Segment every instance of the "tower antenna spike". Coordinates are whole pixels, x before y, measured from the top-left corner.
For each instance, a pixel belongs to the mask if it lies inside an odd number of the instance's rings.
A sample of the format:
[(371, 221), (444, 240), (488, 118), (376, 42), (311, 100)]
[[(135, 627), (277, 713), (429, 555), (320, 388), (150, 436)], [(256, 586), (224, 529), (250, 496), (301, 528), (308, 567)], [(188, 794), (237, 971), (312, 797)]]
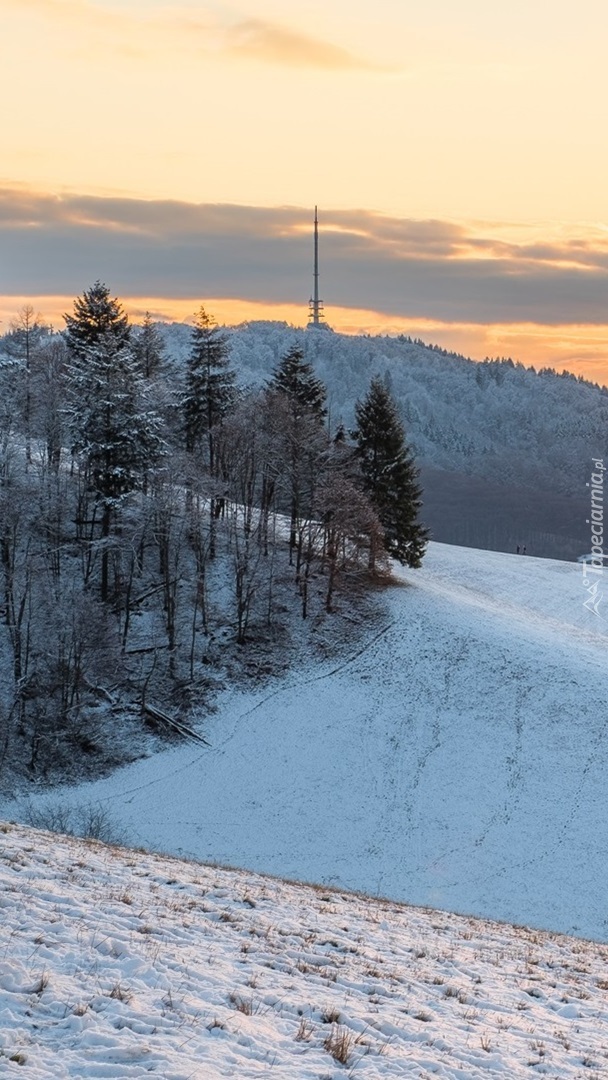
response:
[(309, 319), (308, 326), (317, 328), (324, 325), (323, 321), (324, 317), (323, 305), (323, 301), (319, 299), (319, 255), (318, 232), (318, 209), (315, 204), (314, 221), (314, 251), (313, 274), (313, 295), (309, 303)]

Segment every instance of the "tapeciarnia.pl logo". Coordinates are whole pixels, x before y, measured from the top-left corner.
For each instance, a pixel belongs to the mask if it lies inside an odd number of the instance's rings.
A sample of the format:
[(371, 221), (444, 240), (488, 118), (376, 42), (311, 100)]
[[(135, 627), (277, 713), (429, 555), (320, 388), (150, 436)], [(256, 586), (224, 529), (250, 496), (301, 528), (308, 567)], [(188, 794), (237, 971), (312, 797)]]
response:
[(585, 520), (590, 525), (591, 537), (591, 554), (583, 560), (583, 584), (588, 595), (582, 605), (597, 616), (600, 616), (599, 605), (603, 598), (603, 592), (601, 587), (604, 570), (604, 537), (603, 533), (604, 513), (604, 476), (606, 468), (602, 458), (592, 459), (593, 470), (590, 481), (586, 486), (590, 489), (590, 497), (591, 503), (590, 518)]

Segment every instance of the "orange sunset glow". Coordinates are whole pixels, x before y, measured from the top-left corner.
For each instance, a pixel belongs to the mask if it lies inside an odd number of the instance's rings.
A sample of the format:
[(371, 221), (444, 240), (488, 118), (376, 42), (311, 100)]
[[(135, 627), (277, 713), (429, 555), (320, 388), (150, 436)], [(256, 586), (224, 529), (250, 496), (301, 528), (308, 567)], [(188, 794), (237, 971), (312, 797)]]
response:
[[(403, 334), (479, 360), (499, 356), (525, 359), (526, 364), (569, 371), (603, 385), (608, 384), (608, 324), (592, 326), (576, 325), (540, 326), (532, 323), (483, 326), (474, 324), (444, 323), (431, 320), (415, 320), (362, 309), (330, 308), (328, 319), (333, 330), (345, 334)], [(306, 324), (307, 312), (302, 304), (265, 304), (246, 300), (204, 297), (204, 305), (220, 324), (231, 326), (255, 320), (276, 320), (300, 327)], [(71, 313), (74, 298), (67, 296), (23, 296), (19, 297), (0, 297), (0, 330), (7, 327), (24, 306), (31, 305), (44, 322), (51, 324), (56, 331), (64, 328), (64, 313)], [(156, 297), (121, 297), (123, 306), (134, 322), (140, 322), (147, 311), (158, 321), (191, 323), (197, 306), (191, 299), (167, 299)]]

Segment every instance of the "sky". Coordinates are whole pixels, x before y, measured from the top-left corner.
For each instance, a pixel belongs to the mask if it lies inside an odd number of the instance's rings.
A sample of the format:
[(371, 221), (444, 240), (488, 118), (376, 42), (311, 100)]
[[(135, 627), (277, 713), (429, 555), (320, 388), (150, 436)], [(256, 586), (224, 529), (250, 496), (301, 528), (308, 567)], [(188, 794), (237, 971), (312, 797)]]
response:
[(136, 317), (147, 309), (165, 318), (190, 318), (202, 301), (222, 321), (272, 317), (305, 324), (312, 283), (312, 214), (319, 204), (321, 239), (321, 291), (330, 325), (346, 332), (406, 332), (474, 356), (509, 355), (528, 363), (565, 367), (608, 382), (608, 142), (604, 137), (608, 109), (607, 6), (594, 0), (575, 10), (570, 0), (460, 0), (374, 0), (310, 0), (304, 5), (278, 0), (167, 3), (154, 0), (3, 0), (0, 9), (0, 91), (4, 105), (0, 178), (0, 330), (26, 301), (59, 326), (74, 297), (100, 278)]

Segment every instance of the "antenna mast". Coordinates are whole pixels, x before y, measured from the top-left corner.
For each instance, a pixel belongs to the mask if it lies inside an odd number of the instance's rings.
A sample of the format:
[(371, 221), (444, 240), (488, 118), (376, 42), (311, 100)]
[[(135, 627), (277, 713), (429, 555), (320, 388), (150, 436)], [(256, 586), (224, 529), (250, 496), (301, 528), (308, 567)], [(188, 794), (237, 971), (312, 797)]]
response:
[(319, 269), (318, 246), (318, 217), (317, 206), (315, 206), (314, 225), (314, 243), (313, 296), (309, 302), (309, 327), (319, 327), (323, 325), (324, 314), (323, 309), (323, 301), (319, 299)]

